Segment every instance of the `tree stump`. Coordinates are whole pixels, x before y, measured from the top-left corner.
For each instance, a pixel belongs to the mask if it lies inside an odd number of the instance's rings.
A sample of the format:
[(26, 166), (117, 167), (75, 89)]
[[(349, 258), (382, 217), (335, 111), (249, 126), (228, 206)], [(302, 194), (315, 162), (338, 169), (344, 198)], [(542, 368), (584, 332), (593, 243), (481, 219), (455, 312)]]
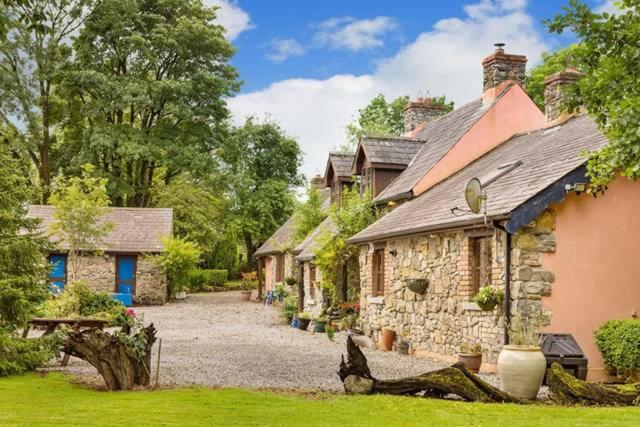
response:
[(640, 383), (619, 385), (606, 385), (586, 382), (578, 379), (573, 376), (558, 364), (554, 363), (547, 371), (547, 383), (549, 387), (551, 399), (557, 403), (564, 404), (599, 405), (621, 406), (640, 405)]
[(81, 331), (71, 331), (64, 340), (63, 349), (66, 353), (86, 361), (95, 367), (103, 378), (108, 390), (130, 390), (136, 387), (147, 387), (150, 383), (150, 369), (151, 349), (156, 340), (156, 328), (151, 324), (130, 338), (133, 340), (144, 343), (143, 348), (138, 351), (134, 351), (129, 347), (116, 335), (94, 328)]
[(499, 402), (524, 403), (518, 399), (500, 390), (469, 371), (463, 365), (458, 363), (446, 368), (429, 372), (413, 377), (388, 380), (379, 380), (373, 377), (368, 366), (366, 358), (360, 349), (349, 336), (347, 340), (347, 350), (348, 358), (346, 363), (343, 356), (338, 374), (343, 383), (346, 392), (350, 394), (373, 394), (416, 395), (420, 394), (424, 396), (442, 398), (450, 393), (467, 401), (480, 402)]

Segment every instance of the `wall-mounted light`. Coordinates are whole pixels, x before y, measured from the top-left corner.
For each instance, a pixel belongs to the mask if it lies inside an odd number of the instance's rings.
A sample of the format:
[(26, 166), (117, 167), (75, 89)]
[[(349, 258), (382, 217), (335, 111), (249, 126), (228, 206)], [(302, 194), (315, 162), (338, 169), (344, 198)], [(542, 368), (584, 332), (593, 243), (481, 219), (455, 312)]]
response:
[(569, 193), (570, 192), (575, 192), (576, 194), (580, 194), (586, 191), (587, 189), (587, 184), (585, 183), (577, 183), (573, 184), (565, 184), (565, 192)]

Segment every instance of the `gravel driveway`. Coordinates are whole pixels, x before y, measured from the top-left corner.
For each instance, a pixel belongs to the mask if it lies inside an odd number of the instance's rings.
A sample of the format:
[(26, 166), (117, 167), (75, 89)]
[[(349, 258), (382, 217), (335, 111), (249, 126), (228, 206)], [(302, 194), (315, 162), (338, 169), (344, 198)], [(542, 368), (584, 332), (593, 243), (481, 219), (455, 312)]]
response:
[[(163, 386), (176, 385), (234, 386), (252, 388), (275, 388), (320, 389), (334, 391), (343, 391), (342, 385), (337, 375), (341, 354), (346, 352), (345, 333), (336, 334), (335, 342), (330, 342), (324, 334), (315, 334), (291, 328), (282, 323), (278, 308), (253, 302), (240, 302), (239, 292), (218, 293), (190, 295), (188, 299), (163, 306), (143, 307), (135, 310), (144, 314), (145, 322), (154, 322), (162, 342), (160, 381)], [(445, 366), (429, 358), (402, 356), (395, 353), (363, 349), (372, 372), (377, 378), (390, 378), (414, 375)], [(85, 362), (72, 358), (68, 370), (81, 374), (92, 374), (96, 371)], [(154, 352), (152, 365), (155, 369), (156, 357)]]

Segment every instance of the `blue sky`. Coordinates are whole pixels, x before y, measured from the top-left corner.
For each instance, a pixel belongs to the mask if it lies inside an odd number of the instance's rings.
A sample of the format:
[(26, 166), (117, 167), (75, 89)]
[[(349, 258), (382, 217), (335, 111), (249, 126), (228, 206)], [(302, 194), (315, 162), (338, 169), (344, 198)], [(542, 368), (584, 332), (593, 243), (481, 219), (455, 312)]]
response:
[[(282, 0), (204, 0), (209, 4), (221, 5), (219, 20), (228, 30), (228, 36), (238, 49), (233, 63), (238, 69), (244, 84), (239, 95), (229, 100), (235, 123), (240, 123), (250, 115), (279, 122), (287, 133), (298, 139), (305, 153), (303, 172), (309, 175), (324, 172), (327, 152), (343, 143), (345, 125), (357, 116), (357, 111), (379, 92), (390, 98), (406, 94), (413, 98), (418, 94), (444, 95), (461, 105), (481, 95), (482, 58), (492, 52), (494, 42), (504, 42), (508, 53), (526, 54), (533, 66), (543, 51), (555, 49), (572, 42), (571, 35), (550, 35), (541, 22), (559, 13), (568, 0), (397, 0), (325, 0), (321, 2)], [(590, 0), (591, 6), (612, 8), (609, 1)]]

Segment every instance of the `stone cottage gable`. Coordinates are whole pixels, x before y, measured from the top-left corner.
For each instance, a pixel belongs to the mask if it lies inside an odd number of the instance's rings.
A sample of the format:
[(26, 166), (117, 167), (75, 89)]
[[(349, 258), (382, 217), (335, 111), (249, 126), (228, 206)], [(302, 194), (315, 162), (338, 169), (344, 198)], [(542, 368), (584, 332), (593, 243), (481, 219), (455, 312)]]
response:
[[(112, 207), (99, 221), (113, 223), (113, 229), (102, 241), (104, 245), (98, 249), (107, 252), (132, 253), (155, 253), (163, 251), (162, 239), (171, 235), (173, 230), (173, 208), (132, 208)], [(54, 215), (55, 207), (48, 205), (30, 205), (28, 211), (28, 216), (41, 219), (40, 230), (45, 234), (50, 234), (52, 225), (55, 220)], [(53, 235), (52, 239), (60, 250), (67, 250), (68, 246), (65, 242)]]

